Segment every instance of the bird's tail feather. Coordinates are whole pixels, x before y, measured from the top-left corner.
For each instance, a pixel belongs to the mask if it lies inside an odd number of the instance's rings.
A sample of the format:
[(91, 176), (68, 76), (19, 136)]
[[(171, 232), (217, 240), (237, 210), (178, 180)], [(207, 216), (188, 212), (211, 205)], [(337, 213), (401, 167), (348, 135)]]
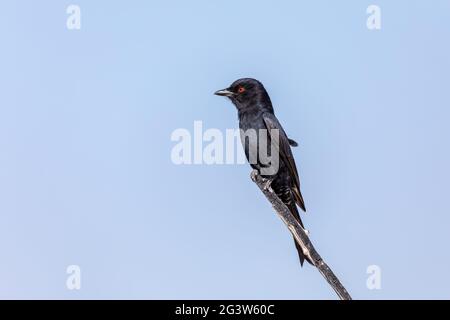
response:
[(297, 242), (294, 236), (294, 240), (293, 238), (297, 251), (298, 251), (298, 255), (300, 260), (301, 267), (302, 265), (302, 268), (305, 260), (305, 256), (301, 247)]
[[(294, 236), (294, 241), (298, 254), (300, 261), (301, 266), (303, 266), (305, 260), (309, 262), (312, 266), (313, 264), (307, 256), (305, 256), (301, 247), (297, 242)], [(292, 205), (288, 207), (296, 219), (299, 223), (302, 228), (304, 228), (304, 226), (302, 222), (297, 208), (295, 204)]]

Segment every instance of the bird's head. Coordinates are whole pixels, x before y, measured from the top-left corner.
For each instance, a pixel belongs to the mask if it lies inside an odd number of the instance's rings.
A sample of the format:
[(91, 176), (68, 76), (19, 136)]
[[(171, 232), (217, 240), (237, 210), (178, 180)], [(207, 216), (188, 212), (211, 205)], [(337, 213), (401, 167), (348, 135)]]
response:
[(228, 88), (220, 90), (215, 92), (215, 95), (224, 96), (229, 98), (237, 108), (239, 111), (243, 111), (247, 109), (258, 108), (264, 108), (269, 111), (273, 111), (271, 101), (269, 96), (262, 83), (257, 80), (250, 78), (245, 78), (234, 81)]

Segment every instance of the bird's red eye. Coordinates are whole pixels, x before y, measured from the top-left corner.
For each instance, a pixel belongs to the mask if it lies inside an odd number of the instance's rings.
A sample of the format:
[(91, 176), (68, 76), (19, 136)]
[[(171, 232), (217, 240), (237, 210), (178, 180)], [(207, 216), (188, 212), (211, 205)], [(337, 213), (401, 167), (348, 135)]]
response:
[(238, 88), (238, 92), (241, 93), (245, 92), (245, 88), (241, 86), (241, 87)]

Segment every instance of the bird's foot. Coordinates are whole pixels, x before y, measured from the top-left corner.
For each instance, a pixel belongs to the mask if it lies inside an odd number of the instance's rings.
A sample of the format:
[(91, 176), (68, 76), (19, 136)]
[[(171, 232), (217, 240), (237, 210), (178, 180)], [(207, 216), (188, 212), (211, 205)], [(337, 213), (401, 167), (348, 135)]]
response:
[[(263, 190), (266, 191), (273, 191), (271, 187), (273, 180), (274, 179), (262, 178), (264, 182), (263, 186)], [(250, 175), (250, 176), (253, 182), (256, 182), (257, 179), (260, 174), (258, 170), (257, 169), (253, 169)]]
[(272, 189), (271, 190), (271, 185), (273, 181), (273, 179), (267, 179), (267, 180), (264, 184), (264, 190), (267, 191), (271, 191)]
[(258, 170), (254, 169), (254, 171), (253, 169), (250, 176), (253, 182), (256, 182), (257, 178), (259, 175), (259, 174)]

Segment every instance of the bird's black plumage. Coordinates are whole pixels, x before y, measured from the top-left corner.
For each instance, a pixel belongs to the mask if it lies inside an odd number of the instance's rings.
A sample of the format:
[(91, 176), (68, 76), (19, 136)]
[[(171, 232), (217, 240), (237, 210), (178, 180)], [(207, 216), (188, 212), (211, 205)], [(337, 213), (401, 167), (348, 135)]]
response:
[[(267, 140), (269, 145), (271, 140), (271, 130), (276, 129), (279, 134), (278, 143), (275, 148), (279, 155), (279, 165), (278, 170), (275, 174), (265, 177), (272, 180), (271, 187), (277, 195), (286, 205), (299, 223), (303, 226), (297, 207), (298, 205), (304, 212), (306, 210), (303, 198), (300, 191), (300, 182), (294, 158), (291, 150), (291, 146), (297, 146), (296, 142), (288, 138), (281, 125), (275, 115), (273, 107), (269, 96), (262, 83), (254, 79), (248, 78), (236, 80), (228, 89), (216, 91), (215, 95), (227, 96), (237, 108), (240, 129), (244, 131), (251, 129), (258, 131), (262, 129), (267, 130)], [(260, 138), (255, 140), (243, 139), (242, 141), (246, 156), (249, 160), (251, 150), (259, 150)], [(254, 163), (250, 163), (253, 169), (261, 170), (264, 165), (259, 159)], [(302, 249), (295, 243), (302, 266), (306, 257), (303, 253)], [(251, 146), (252, 142), (258, 144), (257, 146)]]

